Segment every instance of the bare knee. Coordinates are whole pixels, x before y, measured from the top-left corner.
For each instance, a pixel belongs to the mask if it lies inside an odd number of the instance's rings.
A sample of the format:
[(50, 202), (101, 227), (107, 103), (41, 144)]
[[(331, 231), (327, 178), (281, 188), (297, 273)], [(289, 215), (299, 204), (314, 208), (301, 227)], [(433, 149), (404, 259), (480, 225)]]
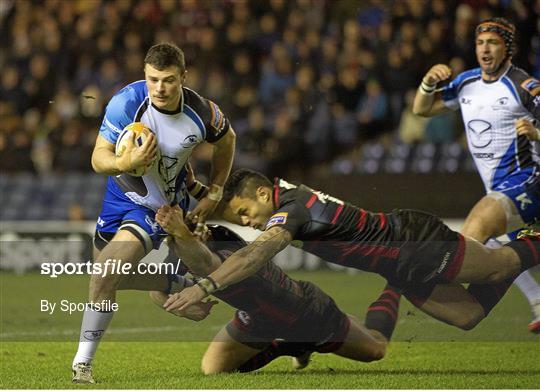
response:
[(201, 370), (204, 375), (213, 375), (221, 373), (226, 373), (234, 371), (237, 368), (232, 368), (228, 367), (225, 363), (216, 361), (217, 360), (210, 359), (206, 356), (204, 356), (201, 363)]

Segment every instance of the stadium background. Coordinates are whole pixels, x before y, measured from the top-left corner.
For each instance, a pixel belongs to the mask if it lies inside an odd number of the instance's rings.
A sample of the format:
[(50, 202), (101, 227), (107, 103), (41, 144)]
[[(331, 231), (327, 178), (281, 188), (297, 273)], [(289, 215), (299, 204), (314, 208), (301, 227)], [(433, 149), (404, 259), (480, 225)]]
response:
[[(0, 7), (0, 187), (2, 311), (1, 333), (3, 342), (3, 388), (66, 387), (53, 370), (41, 380), (28, 380), (18, 376), (27, 359), (34, 364), (46, 353), (28, 359), (29, 344), (12, 344), (8, 341), (58, 341), (39, 349), (57, 353), (42, 369), (61, 369), (57, 356), (69, 361), (75, 345), (57, 343), (75, 340), (80, 318), (50, 319), (35, 315), (34, 301), (41, 295), (69, 294), (84, 300), (87, 282), (76, 278), (51, 282), (34, 274), (14, 275), (35, 267), (44, 259), (87, 260), (93, 226), (100, 209), (105, 177), (91, 172), (90, 157), (106, 102), (121, 86), (143, 78), (142, 65), (147, 47), (161, 41), (173, 41), (185, 51), (188, 70), (187, 86), (218, 103), (238, 134), (235, 167), (247, 167), (307, 184), (371, 210), (388, 211), (401, 206), (435, 212), (457, 227), (484, 190), (467, 151), (459, 112), (424, 120), (411, 114), (411, 99), (424, 73), (435, 63), (448, 63), (455, 74), (475, 65), (473, 28), (479, 20), (493, 16), (507, 16), (518, 26), (518, 51), (513, 63), (540, 78), (540, 2), (523, 0), (364, 0), (231, 1), (189, 0), (48, 1), (1, 0)], [(395, 339), (519, 341), (512, 345), (479, 345), (478, 367), (463, 368), (463, 382), (454, 381), (456, 373), (440, 371), (447, 364), (435, 348), (395, 344), (398, 354), (382, 366), (383, 383), (364, 371), (365, 387), (409, 388), (394, 371), (395, 365), (410, 369), (411, 387), (432, 368), (431, 383), (420, 383), (432, 388), (481, 387), (489, 376), (488, 388), (523, 386), (531, 388), (540, 381), (540, 349), (528, 349), (534, 338), (523, 333), (529, 315), (525, 300), (513, 289), (489, 322), (468, 335), (427, 319), (405, 304)], [(381, 284), (357, 275), (337, 278), (323, 271), (297, 275), (320, 283), (347, 310), (359, 315)], [(138, 293), (120, 298), (133, 313), (119, 316), (115, 327), (142, 322), (136, 314), (149, 310), (153, 319), (143, 322), (148, 328), (166, 325), (163, 340), (174, 340), (176, 321), (155, 310)], [(344, 373), (350, 382), (324, 380), (322, 371), (311, 384), (294, 378), (288, 385), (299, 387), (358, 388), (356, 372)], [(211, 149), (204, 145), (195, 151), (193, 161), (199, 179), (206, 181)], [(283, 267), (316, 269), (318, 261), (297, 255), (283, 257)], [(255, 388), (272, 383), (206, 382), (197, 377), (193, 386)], [(110, 378), (104, 387), (169, 388), (170, 383), (124, 383)], [(417, 372), (417, 362), (400, 361), (399, 356), (416, 354), (425, 359), (426, 373)], [(369, 293), (352, 301), (346, 291), (360, 281)], [(195, 348), (189, 370), (196, 371), (202, 348)], [(497, 355), (507, 355), (512, 365), (492, 360)], [(138, 355), (133, 343), (119, 351)], [(35, 292), (27, 298), (19, 295), (20, 288)], [(152, 340), (153, 335), (142, 333), (138, 340)], [(498, 326), (509, 320), (512, 331)], [(138, 372), (131, 372), (127, 379), (135, 381)], [(122, 356), (113, 361), (112, 368), (117, 368)], [(160, 347), (170, 354), (170, 343)], [(523, 364), (521, 352), (531, 358)], [(38, 334), (45, 326), (51, 334)], [(192, 340), (209, 338), (193, 335)], [(112, 348), (103, 347), (113, 357)]]

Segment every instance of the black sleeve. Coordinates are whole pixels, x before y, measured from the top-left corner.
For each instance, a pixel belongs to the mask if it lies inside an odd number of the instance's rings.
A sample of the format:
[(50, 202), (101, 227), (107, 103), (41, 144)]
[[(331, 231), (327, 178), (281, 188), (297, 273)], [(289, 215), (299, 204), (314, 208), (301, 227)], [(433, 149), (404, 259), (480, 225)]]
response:
[[(522, 82), (520, 85), (520, 93), (524, 107), (526, 108), (537, 121), (540, 121), (540, 80), (530, 77)], [(535, 125), (538, 126), (539, 122)]]
[(216, 104), (210, 100), (205, 100), (210, 113), (208, 117), (208, 121), (205, 121), (206, 133), (206, 141), (212, 143), (216, 142), (220, 139), (229, 131), (230, 127), (230, 122), (224, 115), (217, 104)]
[(205, 129), (206, 136), (205, 137), (205, 141), (212, 143), (216, 142), (226, 134), (230, 128), (230, 122), (224, 115), (217, 104), (201, 96), (191, 89), (184, 87), (183, 89), (185, 102), (199, 115), (203, 122)]
[(266, 226), (265, 230), (275, 226), (279, 226), (290, 232), (293, 237), (303, 225), (308, 224), (311, 220), (310, 214), (308, 210), (302, 202), (298, 200), (291, 200), (280, 207), (269, 220)]
[(524, 71), (516, 67), (514, 67), (508, 75), (516, 87), (520, 99), (523, 106), (537, 121), (536, 126), (539, 125), (538, 121), (540, 121), (540, 82), (537, 78), (532, 77)]

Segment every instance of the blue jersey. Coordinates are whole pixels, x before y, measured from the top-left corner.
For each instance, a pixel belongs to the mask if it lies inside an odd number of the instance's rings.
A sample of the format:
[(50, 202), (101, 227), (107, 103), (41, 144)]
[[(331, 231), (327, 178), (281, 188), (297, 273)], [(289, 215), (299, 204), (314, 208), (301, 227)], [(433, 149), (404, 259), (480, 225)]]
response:
[(132, 83), (118, 92), (109, 103), (100, 130), (100, 135), (110, 142), (115, 144), (123, 128), (133, 122), (141, 122), (153, 131), (156, 136), (159, 150), (159, 161), (152, 165), (142, 177), (135, 177), (128, 174), (122, 174), (114, 177), (114, 181), (130, 200), (137, 204), (156, 210), (162, 205), (179, 203), (187, 195), (183, 181), (185, 177), (184, 167), (194, 148), (204, 141), (215, 143), (229, 130), (229, 122), (215, 103), (200, 96), (195, 92), (187, 88), (182, 88), (179, 108), (173, 112), (164, 111), (153, 106), (144, 80)]
[(469, 147), (488, 194), (494, 192), (501, 193), (511, 199), (525, 223), (531, 223), (540, 218), (540, 169), (539, 142), (531, 141), (525, 136), (517, 136), (515, 122), (519, 119), (524, 118), (530, 121), (538, 128), (540, 121), (540, 82), (517, 67), (511, 66), (498, 80), (488, 82), (482, 79), (481, 68), (466, 71), (460, 74), (448, 85), (442, 88), (442, 97), (446, 106), (455, 110), (461, 109)]

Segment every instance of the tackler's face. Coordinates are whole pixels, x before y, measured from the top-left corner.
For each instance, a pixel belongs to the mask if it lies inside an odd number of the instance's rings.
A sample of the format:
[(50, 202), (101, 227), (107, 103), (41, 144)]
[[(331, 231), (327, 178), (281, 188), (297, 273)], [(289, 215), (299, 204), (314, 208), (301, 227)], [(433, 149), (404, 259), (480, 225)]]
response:
[(232, 198), (228, 205), (228, 213), (224, 214), (225, 219), (227, 215), (231, 216), (230, 221), (241, 225), (264, 231), (268, 221), (275, 211), (271, 195), (272, 190), (261, 186), (258, 190), (255, 198), (236, 196)]
[(504, 39), (499, 34), (492, 32), (484, 32), (479, 34), (476, 39), (476, 52), (477, 60), (482, 71), (487, 74), (492, 74), (499, 69), (506, 56), (506, 51)]
[(180, 101), (181, 90), (185, 77), (185, 71), (183, 72), (176, 66), (170, 66), (160, 71), (149, 64), (145, 64), (145, 77), (149, 95), (153, 105), (162, 110), (173, 111), (177, 109)]

